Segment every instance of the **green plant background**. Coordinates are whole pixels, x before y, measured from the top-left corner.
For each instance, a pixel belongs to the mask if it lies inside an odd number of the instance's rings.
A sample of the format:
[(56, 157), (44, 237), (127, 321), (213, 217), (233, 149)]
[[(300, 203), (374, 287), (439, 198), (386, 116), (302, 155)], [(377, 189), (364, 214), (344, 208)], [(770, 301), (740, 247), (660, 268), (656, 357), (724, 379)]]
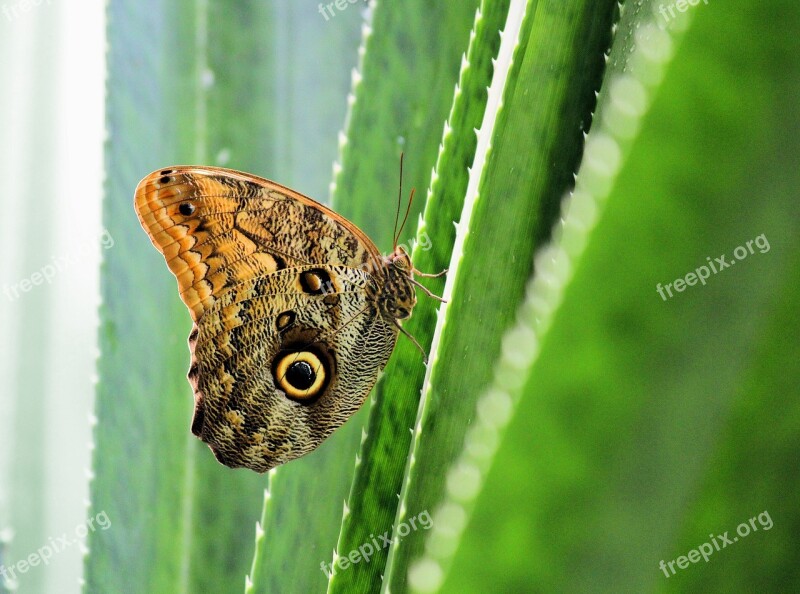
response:
[[(683, 14), (673, 4), (584, 1), (496, 0), (343, 3), (324, 19), (316, 1), (109, 0), (104, 222), (116, 243), (104, 253), (90, 515), (106, 512), (113, 528), (90, 533), (83, 571), (85, 593), (259, 592), (788, 592), (800, 590), (798, 466), (800, 447), (800, 235), (800, 110), (800, 8), (791, 0), (703, 2)], [(326, 202), (362, 227), (385, 252), (390, 249), (401, 150), (405, 155), (404, 188), (416, 188), (415, 205), (401, 241), (430, 237), (432, 250), (414, 249), (415, 265), (431, 273), (449, 266), (451, 279), (426, 282), (436, 294), (451, 290), (446, 307), (423, 296), (408, 327), (430, 354), (430, 370), (404, 337), (366, 407), (313, 454), (263, 475), (223, 468), (189, 432), (192, 402), (186, 374), (189, 319), (171, 276), (136, 221), (131, 196), (137, 181), (152, 170), (181, 162), (223, 165), (266, 176)], [(619, 140), (618, 165), (569, 259), (557, 307), (535, 332), (536, 347), (509, 340), (532, 279), (556, 288), (536, 252), (559, 238), (562, 200), (593, 164), (583, 157), (585, 133)], [(0, 498), (0, 524), (16, 519), (17, 539), (0, 544), (0, 564), (23, 558), (45, 540), (42, 517), (46, 462), (36, 441), (22, 432), (12, 446), (25, 454), (0, 468), (12, 496)], [(514, 372), (513, 402), (478, 467), (470, 495), (463, 495), (463, 465), (474, 428), (499, 411), (481, 410), (485, 390), (508, 374), (508, 360), (525, 360)], [(763, 234), (770, 246), (666, 300), (655, 290)], [(390, 533), (423, 510), (435, 521), (330, 578), (321, 569), (380, 534)], [(668, 577), (658, 568), (766, 511), (774, 522)], [(7, 392), (29, 434), (40, 432), (42, 380), (31, 370)], [(24, 313), (32, 330), (17, 346), (28, 366), (50, 307), (44, 295)], [(643, 96), (611, 96), (614, 79), (636, 76)], [(504, 75), (497, 121), (486, 118), (488, 91)], [(639, 109), (626, 130), (609, 116), (616, 102)], [(519, 35), (508, 62), (501, 58), (504, 27)], [(43, 592), (42, 575), (33, 573), (18, 592)], [(476, 159), (482, 133), (490, 143), (484, 159)]]

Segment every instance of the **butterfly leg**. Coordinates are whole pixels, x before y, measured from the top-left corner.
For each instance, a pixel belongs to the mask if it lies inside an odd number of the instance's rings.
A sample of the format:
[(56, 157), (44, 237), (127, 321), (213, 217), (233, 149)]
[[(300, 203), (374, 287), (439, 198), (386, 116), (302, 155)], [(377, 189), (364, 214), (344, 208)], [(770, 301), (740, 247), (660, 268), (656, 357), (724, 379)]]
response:
[(442, 303), (446, 303), (446, 300), (434, 294), (426, 287), (414, 279), (409, 279), (413, 284), (417, 286), (425, 293), (430, 297)]
[(416, 347), (421, 353), (425, 364), (428, 365), (428, 359), (427, 355), (425, 351), (414, 337), (406, 330), (402, 326), (397, 319), (392, 319), (394, 324), (400, 331), (402, 333), (409, 338)]
[(444, 269), (438, 273), (425, 273), (420, 271), (414, 268), (413, 270), (414, 275), (426, 278), (437, 278), (445, 275), (448, 271), (448, 269)]

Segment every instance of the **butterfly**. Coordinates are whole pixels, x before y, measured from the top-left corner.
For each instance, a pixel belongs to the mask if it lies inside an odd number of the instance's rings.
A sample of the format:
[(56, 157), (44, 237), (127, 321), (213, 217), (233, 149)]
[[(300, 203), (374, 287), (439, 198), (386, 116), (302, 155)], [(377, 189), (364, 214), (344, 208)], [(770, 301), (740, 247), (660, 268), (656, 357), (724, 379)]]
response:
[(396, 243), (393, 252), (384, 258), (372, 241), (355, 225), (323, 205), (273, 181), (230, 169), (201, 166), (175, 166), (149, 173), (136, 187), (134, 202), (139, 221), (177, 279), (180, 296), (191, 314), (189, 382), (194, 392), (193, 434), (205, 441), (221, 464), (263, 472), (312, 451), (361, 407), (391, 355), (404, 319), (409, 318), (416, 303), (415, 285), (436, 297), (416, 281), (409, 253)]

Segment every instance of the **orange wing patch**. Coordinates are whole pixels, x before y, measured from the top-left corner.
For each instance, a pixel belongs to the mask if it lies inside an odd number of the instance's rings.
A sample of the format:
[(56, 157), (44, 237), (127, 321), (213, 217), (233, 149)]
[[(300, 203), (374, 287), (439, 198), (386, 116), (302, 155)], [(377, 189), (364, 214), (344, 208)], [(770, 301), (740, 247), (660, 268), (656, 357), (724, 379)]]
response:
[[(191, 169), (175, 168), (154, 172), (139, 183), (135, 195), (135, 207), (141, 223), (155, 246), (164, 256), (168, 266), (177, 279), (181, 298), (190, 310), (193, 320), (197, 321), (219, 293), (236, 281), (272, 273), (282, 267), (282, 262), (236, 228), (235, 220), (248, 198), (259, 198), (261, 193), (254, 186), (234, 188), (211, 176), (193, 174)], [(270, 201), (266, 200), (261, 205), (268, 206)]]

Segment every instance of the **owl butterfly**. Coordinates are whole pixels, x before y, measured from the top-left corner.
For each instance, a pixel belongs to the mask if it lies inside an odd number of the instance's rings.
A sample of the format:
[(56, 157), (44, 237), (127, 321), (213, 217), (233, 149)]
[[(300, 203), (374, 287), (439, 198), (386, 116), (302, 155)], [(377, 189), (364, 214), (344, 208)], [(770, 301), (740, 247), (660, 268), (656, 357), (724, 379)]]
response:
[(277, 183), (245, 173), (216, 167), (179, 166), (153, 172), (140, 182), (135, 193), (135, 209), (143, 227), (177, 279), (181, 298), (189, 309), (194, 324), (189, 337), (191, 360), (188, 378), (194, 392), (195, 407), (191, 431), (208, 444), (219, 461), (229, 467), (246, 467), (261, 473), (313, 450), (360, 408), (392, 353), (403, 319), (410, 317), (416, 302), (414, 268), (406, 251), (395, 244), (394, 252), (384, 258), (370, 239), (352, 223), (315, 201)]

